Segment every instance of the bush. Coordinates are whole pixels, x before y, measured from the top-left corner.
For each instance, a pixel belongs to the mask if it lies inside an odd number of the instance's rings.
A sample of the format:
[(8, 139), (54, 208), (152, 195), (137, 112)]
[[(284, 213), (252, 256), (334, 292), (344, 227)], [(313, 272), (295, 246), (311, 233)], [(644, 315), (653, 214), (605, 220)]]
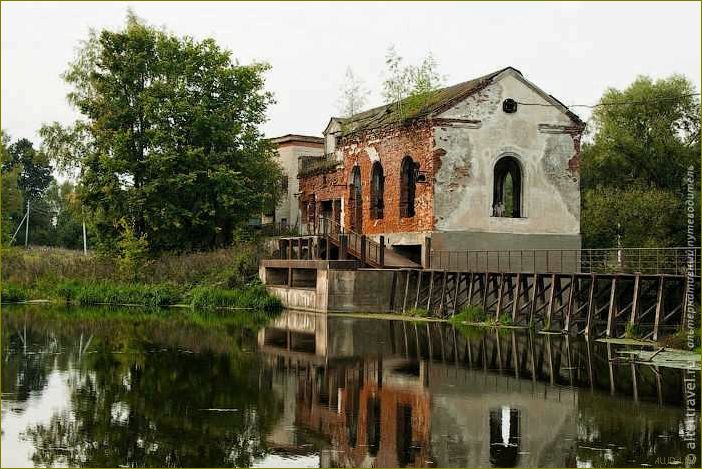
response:
[(4, 303), (22, 302), (28, 300), (29, 296), (27, 289), (7, 282), (3, 282), (1, 292), (1, 301)]
[(236, 290), (232, 290), (215, 287), (211, 287), (203, 286), (194, 288), (189, 294), (192, 308), (204, 308), (202, 309), (223, 307), (228, 308), (242, 308), (259, 310), (271, 313), (280, 311), (282, 308), (282, 303), (278, 298), (269, 294), (263, 286), (259, 284), (245, 286)]

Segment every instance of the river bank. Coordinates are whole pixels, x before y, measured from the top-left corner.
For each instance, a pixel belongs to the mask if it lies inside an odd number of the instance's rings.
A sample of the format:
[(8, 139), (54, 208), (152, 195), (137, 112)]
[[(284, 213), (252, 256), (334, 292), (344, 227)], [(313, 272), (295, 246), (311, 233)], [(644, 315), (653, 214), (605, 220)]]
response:
[(177, 306), (190, 306), (196, 308), (237, 308), (258, 309), (272, 312), (281, 310), (281, 303), (261, 286), (257, 278), (257, 265), (262, 252), (259, 242), (241, 242), (233, 247), (213, 251), (176, 254), (165, 254), (149, 259), (142, 259), (137, 270), (125, 271), (115, 259), (92, 254), (85, 256), (82, 252), (59, 249), (26, 249), (16, 248), (2, 250), (2, 303), (16, 303), (34, 300), (83, 305), (107, 304), (112, 305), (138, 305), (150, 307)]

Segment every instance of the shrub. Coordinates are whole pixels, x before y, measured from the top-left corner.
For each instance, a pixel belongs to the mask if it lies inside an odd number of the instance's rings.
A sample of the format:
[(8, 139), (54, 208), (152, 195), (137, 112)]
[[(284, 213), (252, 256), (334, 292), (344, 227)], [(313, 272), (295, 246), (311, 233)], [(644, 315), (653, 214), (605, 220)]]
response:
[(513, 325), (512, 318), (509, 314), (503, 313), (499, 318), (499, 324), (502, 325)]
[(28, 300), (29, 296), (27, 289), (8, 282), (3, 282), (1, 292), (1, 300), (3, 303), (22, 302)]

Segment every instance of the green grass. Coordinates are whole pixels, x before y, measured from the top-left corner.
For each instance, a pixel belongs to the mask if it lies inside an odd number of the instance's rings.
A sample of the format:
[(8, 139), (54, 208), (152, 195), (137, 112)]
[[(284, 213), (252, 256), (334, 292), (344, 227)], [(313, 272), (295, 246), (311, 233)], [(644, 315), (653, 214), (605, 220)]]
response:
[(425, 318), (430, 317), (429, 311), (425, 308), (418, 307), (414, 307), (405, 311), (404, 316), (417, 317)]
[(86, 282), (70, 281), (60, 283), (54, 290), (54, 296), (68, 303), (75, 303), (83, 305), (102, 304), (129, 304), (149, 306), (165, 306), (177, 304), (182, 300), (182, 294), (178, 289), (170, 285), (122, 284), (104, 281), (100, 282)]
[(484, 323), (490, 319), (487, 313), (479, 307), (474, 305), (470, 305), (463, 308), (448, 321), (455, 324), (468, 323)]
[(242, 308), (259, 310), (267, 312), (276, 312), (282, 310), (282, 303), (278, 298), (271, 295), (266, 291), (265, 287), (259, 284), (250, 285), (234, 290), (205, 286), (197, 287), (190, 291), (188, 295), (192, 307), (197, 309), (220, 308)]
[(29, 299), (29, 292), (26, 288), (7, 282), (2, 282), (1, 297), (2, 302), (6, 303), (21, 302), (25, 301)]

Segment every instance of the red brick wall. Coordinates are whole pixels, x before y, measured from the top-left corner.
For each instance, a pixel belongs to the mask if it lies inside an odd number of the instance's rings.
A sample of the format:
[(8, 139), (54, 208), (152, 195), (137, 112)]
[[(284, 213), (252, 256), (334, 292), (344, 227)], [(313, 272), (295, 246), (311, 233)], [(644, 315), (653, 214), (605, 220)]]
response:
[[(351, 224), (350, 196), (349, 185), (353, 167), (359, 164), (361, 172), (363, 208), (363, 233), (368, 234), (431, 231), (434, 225), (432, 176), (440, 163), (440, 155), (433, 155), (433, 129), (425, 121), (398, 128), (378, 129), (343, 138), (336, 148), (342, 151), (344, 160), (343, 170), (308, 176), (300, 177), (300, 201), (303, 206), (315, 195), (317, 203), (324, 200), (344, 199), (345, 213), (344, 226), (348, 228)], [(400, 217), (400, 188), (401, 162), (406, 155), (410, 155), (419, 165), (419, 170), (426, 175), (426, 183), (417, 183), (415, 195), (415, 216), (408, 218)], [(373, 162), (369, 155), (369, 148), (371, 154), (377, 154), (384, 172), (384, 210), (382, 219), (372, 219), (370, 206), (371, 196), (371, 174)]]
[[(434, 172), (433, 147), (433, 132), (431, 127), (425, 123), (419, 123), (400, 128), (380, 129), (344, 138), (340, 142), (338, 147), (343, 151), (345, 180), (348, 181), (354, 166), (358, 164), (361, 170), (363, 209), (363, 233), (370, 234), (404, 232), (429, 231), (434, 226), (431, 176)], [(401, 162), (406, 155), (410, 155), (414, 161), (419, 163), (419, 171), (426, 172), (427, 182), (416, 184), (415, 201), (415, 215), (410, 218), (400, 218), (400, 186)], [(382, 219), (372, 219), (370, 206), (371, 196), (371, 174), (373, 162), (366, 150), (371, 147), (375, 150), (369, 153), (378, 155), (384, 173), (384, 211)], [(350, 226), (352, 214), (350, 210), (345, 210), (345, 226)], [(345, 207), (349, 207), (349, 192), (347, 188), (344, 192)]]

